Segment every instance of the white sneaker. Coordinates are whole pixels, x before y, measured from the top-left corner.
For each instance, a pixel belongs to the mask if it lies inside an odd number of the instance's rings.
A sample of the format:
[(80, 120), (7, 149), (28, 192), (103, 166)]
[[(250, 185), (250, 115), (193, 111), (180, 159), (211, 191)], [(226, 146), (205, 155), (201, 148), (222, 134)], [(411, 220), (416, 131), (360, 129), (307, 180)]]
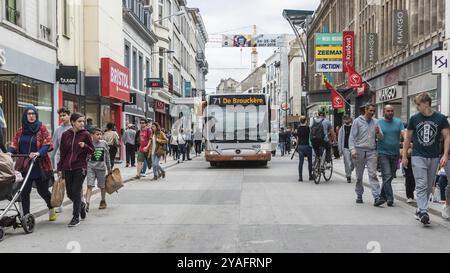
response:
[(147, 175), (145, 174), (141, 174), (141, 177), (147, 177)]
[(450, 206), (446, 205), (444, 205), (442, 211), (442, 217), (445, 219), (450, 220)]
[(63, 211), (63, 207), (59, 207), (55, 209), (56, 213), (62, 213)]
[(410, 198), (408, 198), (407, 200), (407, 204), (408, 203), (410, 204), (414, 202), (414, 200)]

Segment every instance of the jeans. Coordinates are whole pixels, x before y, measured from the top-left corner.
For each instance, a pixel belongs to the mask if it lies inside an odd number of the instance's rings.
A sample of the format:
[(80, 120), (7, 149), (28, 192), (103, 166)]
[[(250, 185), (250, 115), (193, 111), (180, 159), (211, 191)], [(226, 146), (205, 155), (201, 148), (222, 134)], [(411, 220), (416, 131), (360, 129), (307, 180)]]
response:
[(308, 166), (309, 176), (311, 179), (312, 175), (312, 148), (308, 145), (301, 145), (298, 147), (299, 159), (299, 164), (298, 168), (299, 172), (299, 178), (302, 178), (303, 170), (304, 158), (306, 155), (308, 162)]
[(446, 189), (448, 186), (448, 181), (447, 176), (440, 176), (438, 181), (439, 183), (440, 193), (441, 201), (445, 201), (446, 199)]
[(148, 166), (147, 162), (147, 158), (146, 161), (145, 159), (143, 163), (143, 167), (141, 173), (142, 174), (146, 174)]
[(33, 181), (35, 184), (38, 192), (41, 197), (46, 203), (48, 208), (50, 209), (52, 208), (51, 203), (51, 194), (49, 190), (48, 191), (49, 186), (49, 182), (47, 181), (43, 181), (40, 179), (36, 179), (32, 180), (30, 179), (25, 186), (21, 195), (22, 204), (24, 216), (30, 213), (30, 194), (32, 189)]
[(201, 154), (202, 151), (201, 147), (202, 143), (202, 140), (195, 140), (195, 150), (196, 154)]
[(408, 199), (414, 199), (415, 181), (414, 175), (412, 169), (412, 161), (410, 157), (409, 160), (407, 168), (404, 168), (405, 176), (405, 181), (406, 195)]
[(192, 141), (186, 141), (185, 150), (186, 148), (186, 156), (189, 161), (190, 159), (190, 154), (192, 147)]
[(164, 172), (163, 168), (161, 167), (159, 163), (160, 161), (160, 157), (155, 154), (153, 154), (152, 157), (152, 165), (154, 177), (158, 177), (158, 171), (163, 172)]
[(83, 183), (86, 176), (86, 170), (82, 169), (78, 169), (80, 170), (66, 171), (65, 170), (64, 175), (66, 186), (67, 195), (73, 203), (73, 216), (79, 219), (81, 208), (81, 200), (82, 196), (81, 192)]
[(343, 150), (343, 154), (345, 169), (346, 176), (347, 178), (351, 178), (352, 173), (355, 168), (353, 160), (351, 156), (351, 152), (348, 148), (344, 148)]
[(111, 169), (113, 169), (115, 161), (115, 159), (118, 149), (116, 146), (109, 146), (110, 159), (111, 165)]
[(357, 180), (355, 188), (356, 193), (358, 198), (362, 198), (364, 192), (363, 179), (364, 171), (367, 164), (368, 175), (373, 197), (375, 200), (379, 198), (381, 190), (380, 187), (376, 172), (377, 166), (377, 151), (373, 150), (368, 150), (356, 149), (357, 157), (355, 161)]
[(399, 158), (399, 155), (392, 156), (390, 155), (384, 155), (380, 154), (379, 157), (379, 162), (381, 170), (383, 183), (382, 186), (381, 193), (380, 197), (388, 201), (393, 201), (394, 199), (393, 191), (392, 186), (392, 182), (394, 178), (394, 176), (397, 170), (397, 166)]
[[(450, 201), (450, 183), (448, 183), (446, 187), (445, 193), (446, 199), (449, 199)], [(447, 178), (450, 177), (450, 160), (445, 167), (445, 173), (446, 171)]]
[(171, 144), (170, 147), (171, 145), (172, 155), (174, 160), (178, 160), (179, 158), (179, 156), (178, 145), (175, 145)]
[(286, 152), (286, 144), (285, 142), (281, 142), (280, 141), (279, 146), (281, 152), (281, 156), (284, 156)]
[(182, 160), (185, 161), (186, 157), (186, 144), (179, 144), (178, 147), (179, 152), (182, 156)]
[(126, 160), (127, 166), (130, 162), (133, 167), (135, 164), (135, 145), (128, 143), (126, 145)]
[(428, 213), (428, 205), (429, 197), (432, 191), (432, 187), (435, 180), (436, 174), (437, 169), (439, 164), (439, 158), (428, 158), (413, 156), (412, 159), (412, 168), (416, 183), (417, 206), (420, 212), (424, 213)]

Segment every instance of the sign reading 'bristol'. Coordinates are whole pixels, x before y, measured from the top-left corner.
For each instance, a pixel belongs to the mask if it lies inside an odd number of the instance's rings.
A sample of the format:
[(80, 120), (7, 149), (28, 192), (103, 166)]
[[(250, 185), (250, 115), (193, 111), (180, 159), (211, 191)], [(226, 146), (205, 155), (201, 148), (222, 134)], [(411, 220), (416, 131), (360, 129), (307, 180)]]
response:
[(129, 102), (130, 98), (129, 69), (121, 65), (109, 58), (101, 58), (101, 75), (102, 91), (101, 93), (103, 97), (108, 97), (120, 100), (120, 101)]

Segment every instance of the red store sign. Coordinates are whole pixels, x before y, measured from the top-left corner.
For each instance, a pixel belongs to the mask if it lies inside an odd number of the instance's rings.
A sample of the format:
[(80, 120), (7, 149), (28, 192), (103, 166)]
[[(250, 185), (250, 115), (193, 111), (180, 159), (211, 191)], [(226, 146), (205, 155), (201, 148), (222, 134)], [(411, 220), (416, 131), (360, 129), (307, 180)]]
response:
[(347, 65), (352, 65), (350, 66), (354, 67), (354, 32), (352, 31), (346, 31), (344, 32), (343, 33), (343, 63), (343, 72), (347, 72)]
[(155, 100), (155, 111), (161, 113), (165, 114), (166, 113), (165, 109), (166, 111), (165, 107), (165, 103), (157, 100)]
[(102, 97), (107, 97), (115, 99), (126, 102), (130, 102), (130, 86), (129, 69), (121, 65), (109, 58), (101, 58), (101, 83), (102, 89), (101, 93)]

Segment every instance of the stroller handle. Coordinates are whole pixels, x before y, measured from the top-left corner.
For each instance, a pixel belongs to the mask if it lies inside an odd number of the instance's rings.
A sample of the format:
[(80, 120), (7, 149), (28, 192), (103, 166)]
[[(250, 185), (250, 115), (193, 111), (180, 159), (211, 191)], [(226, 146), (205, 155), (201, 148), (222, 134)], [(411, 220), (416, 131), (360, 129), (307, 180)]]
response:
[(29, 156), (30, 155), (22, 154), (14, 154), (10, 156), (13, 158), (28, 158)]

